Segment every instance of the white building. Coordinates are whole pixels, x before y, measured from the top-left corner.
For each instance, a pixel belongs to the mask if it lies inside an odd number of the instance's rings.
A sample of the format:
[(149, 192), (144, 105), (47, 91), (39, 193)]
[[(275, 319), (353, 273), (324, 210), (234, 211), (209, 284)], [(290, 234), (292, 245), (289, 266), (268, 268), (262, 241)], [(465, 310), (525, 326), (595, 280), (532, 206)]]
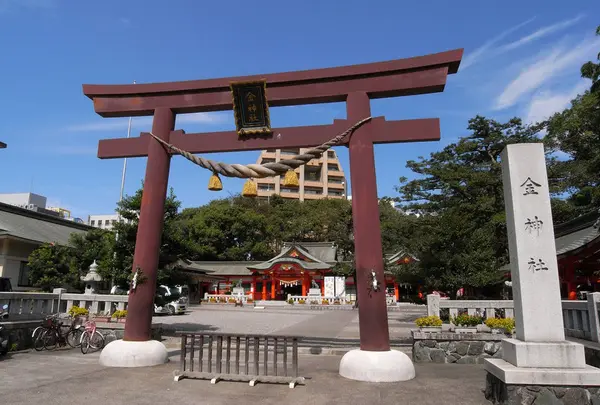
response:
[(96, 215), (89, 215), (88, 218), (87, 225), (94, 227), (103, 229), (107, 230), (111, 230), (116, 222), (120, 220), (124, 222), (129, 222), (121, 217), (119, 220), (119, 215), (116, 213), (112, 214)]
[(35, 206), (41, 208), (46, 208), (47, 198), (43, 196), (32, 193), (6, 193), (4, 194), (0, 194), (0, 202), (7, 204), (24, 208), (28, 208), (30, 206)]

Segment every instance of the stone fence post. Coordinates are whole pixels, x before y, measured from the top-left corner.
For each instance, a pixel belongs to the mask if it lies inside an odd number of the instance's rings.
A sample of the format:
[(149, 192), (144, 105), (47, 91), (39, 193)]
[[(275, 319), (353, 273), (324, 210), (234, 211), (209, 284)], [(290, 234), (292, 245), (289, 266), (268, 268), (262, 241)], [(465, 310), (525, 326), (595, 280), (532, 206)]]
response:
[(428, 294), (427, 297), (427, 308), (428, 316), (440, 316), (440, 296), (436, 294)]
[(62, 294), (64, 294), (68, 291), (66, 289), (62, 288), (54, 288), (53, 290), (53, 294), (57, 294), (58, 297), (57, 302), (57, 307), (56, 309), (52, 308), (52, 313), (60, 313), (61, 304)]
[(590, 326), (591, 340), (595, 342), (600, 342), (600, 324), (598, 312), (598, 303), (600, 300), (600, 292), (593, 293), (587, 293), (587, 304), (589, 324)]

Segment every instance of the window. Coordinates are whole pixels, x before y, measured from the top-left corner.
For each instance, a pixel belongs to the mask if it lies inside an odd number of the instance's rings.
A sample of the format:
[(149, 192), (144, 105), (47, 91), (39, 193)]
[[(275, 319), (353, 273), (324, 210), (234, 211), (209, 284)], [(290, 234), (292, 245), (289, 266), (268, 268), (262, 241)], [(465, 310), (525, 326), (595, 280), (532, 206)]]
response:
[(110, 224), (110, 220), (105, 220), (105, 226), (111, 225)]
[(90, 223), (91, 226), (95, 226), (95, 220), (91, 220)]
[(281, 192), (284, 193), (297, 193), (299, 189), (295, 188), (281, 187)]
[(265, 158), (261, 160), (262, 164), (269, 163), (274, 163), (275, 161), (275, 159), (271, 158)]
[(328, 177), (328, 181), (329, 183), (342, 184), (344, 183), (344, 179), (340, 177)]
[(330, 150), (329, 152), (328, 150), (328, 158), (335, 158), (335, 152)]
[(29, 275), (30, 269), (28, 265), (28, 262), (24, 261), (21, 261), (20, 264), (18, 286), (23, 287), (27, 287), (31, 286), (31, 283), (29, 279)]
[(328, 169), (328, 170), (333, 171), (338, 171), (339, 169), (337, 164), (331, 163), (327, 165)]
[(322, 194), (322, 189), (317, 188), (313, 188), (305, 187), (305, 194), (309, 194), (318, 195)]
[(270, 184), (259, 184), (258, 186), (258, 190), (263, 191), (269, 191), (274, 190), (274, 186), (273, 186)]
[(328, 195), (335, 196), (342, 196), (344, 192), (337, 190), (328, 189)]
[(116, 220), (112, 220), (112, 223), (113, 225), (116, 224), (117, 221)]
[(281, 154), (286, 155), (298, 155), (299, 153), (299, 149), (282, 149), (281, 152)]

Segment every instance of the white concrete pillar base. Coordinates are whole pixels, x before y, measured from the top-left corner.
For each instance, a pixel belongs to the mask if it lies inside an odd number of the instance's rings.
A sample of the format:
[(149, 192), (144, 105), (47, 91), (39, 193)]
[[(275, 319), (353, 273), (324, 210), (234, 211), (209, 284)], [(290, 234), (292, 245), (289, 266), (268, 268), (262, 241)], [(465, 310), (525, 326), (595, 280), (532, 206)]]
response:
[(392, 382), (407, 381), (413, 379), (416, 375), (414, 366), (410, 358), (404, 353), (396, 350), (384, 351), (363, 351), (358, 349), (347, 352), (341, 359), (339, 373), (342, 377), (354, 380), (368, 382)]
[(155, 340), (143, 341), (132, 341), (116, 340), (111, 342), (102, 350), (99, 361), (101, 365), (108, 367), (148, 367), (168, 363), (168, 353), (166, 347), (160, 342)]

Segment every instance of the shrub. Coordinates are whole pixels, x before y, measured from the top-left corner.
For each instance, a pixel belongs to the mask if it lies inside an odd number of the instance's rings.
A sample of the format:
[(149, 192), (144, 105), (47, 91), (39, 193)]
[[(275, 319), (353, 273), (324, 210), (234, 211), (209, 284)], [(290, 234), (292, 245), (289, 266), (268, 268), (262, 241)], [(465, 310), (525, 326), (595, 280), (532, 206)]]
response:
[(295, 304), (294, 303), (294, 300), (291, 298), (287, 300), (287, 303), (291, 305)]
[(483, 323), (483, 318), (480, 316), (464, 314), (462, 314), (452, 318), (452, 323), (457, 326), (470, 327), (476, 326)]
[(506, 331), (504, 332), (510, 333), (514, 330), (515, 326), (515, 320), (512, 318), (490, 318), (485, 321), (486, 326), (492, 329), (502, 329)]
[(328, 305), (329, 303), (329, 301), (325, 299), (322, 300), (322, 305)]
[(212, 298), (209, 298), (209, 302), (212, 303), (216, 303), (217, 301), (218, 300), (214, 297), (210, 297)]
[(236, 299), (234, 298), (229, 298), (228, 301), (230, 303), (236, 303)]
[(437, 316), (428, 316), (424, 317), (421, 317), (415, 320), (415, 324), (419, 327), (437, 327), (442, 326), (443, 323), (441, 319)]
[(89, 311), (85, 308), (83, 308), (76, 306), (72, 306), (68, 312), (69, 316), (74, 317), (82, 316), (86, 316), (89, 315)]
[(247, 301), (247, 303), (252, 303), (255, 301), (251, 298), (248, 298)]
[(335, 300), (334, 301), (334, 305), (341, 305), (341, 302), (337, 299)]
[(298, 302), (298, 304), (304, 304), (307, 302), (303, 299), (299, 299)]
[(127, 314), (127, 310), (116, 310), (112, 315), (112, 317), (119, 319), (122, 318), (126, 318)]

